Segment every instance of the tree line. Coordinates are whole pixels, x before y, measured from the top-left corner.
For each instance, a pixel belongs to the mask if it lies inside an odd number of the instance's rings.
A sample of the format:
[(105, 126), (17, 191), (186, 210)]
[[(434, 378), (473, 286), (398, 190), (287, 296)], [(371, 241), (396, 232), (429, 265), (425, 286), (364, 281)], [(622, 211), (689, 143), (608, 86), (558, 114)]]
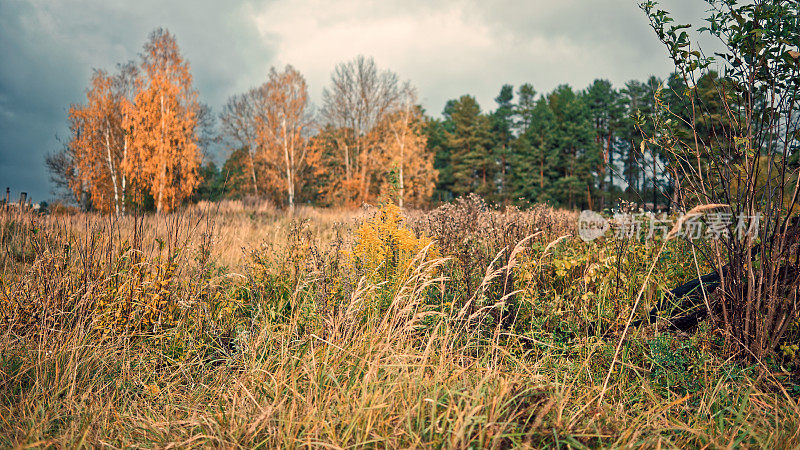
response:
[[(294, 67), (272, 68), (262, 84), (230, 97), (217, 116), (197, 98), (188, 62), (182, 57), (174, 35), (160, 28), (150, 34), (138, 61), (120, 65), (115, 73), (94, 70), (84, 102), (68, 108), (70, 136), (60, 151), (47, 155), (46, 164), (55, 187), (85, 208), (121, 215), (132, 206), (166, 212), (185, 202), (254, 196), (291, 209), (299, 203), (329, 206), (354, 206), (390, 194), (399, 205), (422, 207), (474, 192), (496, 203), (546, 202), (560, 207), (602, 209), (621, 198), (664, 208), (674, 202), (676, 177), (667, 160), (651, 142), (660, 115), (671, 105), (670, 115), (678, 118), (688, 89), (676, 75), (665, 81), (654, 76), (644, 81), (631, 80), (620, 89), (600, 78), (581, 91), (564, 84), (540, 95), (531, 84), (501, 86), (493, 110), (484, 111), (471, 94), (447, 102), (440, 118), (430, 117), (418, 103), (416, 89), (393, 72), (379, 69), (373, 59), (361, 56), (335, 66), (318, 111), (310, 103), (306, 80)], [(712, 72), (690, 89), (707, 89), (711, 97), (719, 81)], [(217, 148), (224, 148), (225, 161), (219, 168), (210, 155)]]

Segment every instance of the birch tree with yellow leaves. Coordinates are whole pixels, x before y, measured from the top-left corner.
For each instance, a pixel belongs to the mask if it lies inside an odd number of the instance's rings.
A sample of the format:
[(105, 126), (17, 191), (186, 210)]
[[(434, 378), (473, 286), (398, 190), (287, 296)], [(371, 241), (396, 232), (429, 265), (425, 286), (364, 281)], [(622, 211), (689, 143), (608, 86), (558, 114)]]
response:
[(306, 137), (312, 125), (312, 119), (309, 112), (307, 86), (303, 75), (288, 64), (281, 73), (272, 67), (267, 83), (263, 87), (264, 92), (260, 98), (264, 101), (258, 116), (258, 129), (266, 150), (269, 163), (280, 175), (282, 187), (279, 191), (284, 191), (290, 208), (294, 208), (298, 184), (302, 182), (302, 175), (306, 173), (309, 167), (309, 147), (306, 142)]
[(272, 67), (266, 82), (244, 94), (232, 96), (224, 108), (221, 118), (224, 133), (231, 143), (241, 149), (246, 149), (254, 194), (270, 196), (278, 203), (284, 203), (293, 208), (297, 200), (298, 191), (305, 181), (316, 158), (313, 149), (307, 142), (313, 121), (309, 106), (307, 86), (304, 77), (293, 66), (287, 65), (282, 72)]
[(400, 99), (394, 111), (388, 114), (381, 125), (382, 136), (381, 147), (381, 153), (384, 167), (390, 167), (396, 171), (397, 179), (397, 205), (402, 208), (408, 199), (416, 206), (423, 204), (429, 199), (435, 187), (437, 172), (433, 166), (433, 153), (428, 150), (426, 137), (422, 130), (423, 122), (423, 114), (420, 108), (416, 103), (417, 99), (415, 90), (409, 83), (405, 83), (400, 92)]
[(133, 83), (137, 69), (131, 64), (121, 66), (119, 73), (113, 76), (101, 70), (94, 70), (86, 96), (87, 102), (83, 105), (73, 105), (69, 108), (68, 117), (72, 137), (66, 147), (74, 166), (75, 176), (70, 187), (78, 199), (85, 193), (90, 196), (92, 207), (104, 212), (113, 212), (117, 215), (124, 214), (126, 197), (129, 188), (127, 172), (122, 169), (128, 154), (129, 144), (129, 135), (124, 126), (126, 112), (130, 110), (130, 100), (133, 94)]
[(178, 206), (182, 200), (190, 195), (199, 181), (197, 174), (201, 156), (196, 133), (196, 113), (199, 109), (196, 92), (192, 86), (192, 78), (187, 61), (181, 56), (175, 37), (166, 30), (156, 29), (150, 36), (149, 41), (145, 44), (141, 67), (143, 77), (138, 79), (136, 96), (125, 117), (125, 128), (131, 130), (129, 154), (122, 166), (139, 190), (147, 190), (152, 195), (158, 212), (166, 212)]

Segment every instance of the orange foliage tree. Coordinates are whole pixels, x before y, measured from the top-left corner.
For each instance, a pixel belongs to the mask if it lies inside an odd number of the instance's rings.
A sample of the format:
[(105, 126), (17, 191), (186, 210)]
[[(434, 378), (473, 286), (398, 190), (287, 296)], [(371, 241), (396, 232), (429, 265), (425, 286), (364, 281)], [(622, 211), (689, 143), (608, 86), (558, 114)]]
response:
[(248, 167), (252, 181), (253, 193), (271, 196), (274, 202), (288, 204), (291, 209), (295, 206), (298, 192), (311, 174), (311, 169), (317, 159), (314, 147), (308, 145), (307, 138), (313, 122), (309, 112), (307, 86), (303, 75), (288, 64), (282, 72), (271, 68), (267, 82), (243, 94), (231, 97), (220, 116), (224, 133), (234, 146), (247, 151)]
[(390, 71), (379, 71), (373, 59), (360, 56), (352, 61), (337, 65), (331, 77), (331, 85), (323, 91), (323, 116), (328, 127), (326, 132), (334, 138), (332, 142), (341, 162), (341, 181), (339, 190), (344, 191), (337, 195), (343, 197), (346, 203), (356, 204), (370, 200), (376, 195), (375, 173), (380, 171), (382, 137), (378, 127), (391, 112), (396, 109), (400, 97), (397, 75)]
[(258, 129), (265, 147), (269, 164), (279, 175), (277, 178), (282, 179), (282, 189), (287, 197), (289, 207), (294, 208), (297, 189), (311, 165), (316, 159), (316, 154), (308, 152), (310, 148), (306, 143), (306, 136), (313, 122), (308, 112), (308, 96), (306, 82), (302, 75), (288, 64), (282, 72), (278, 72), (275, 68), (271, 69), (268, 80), (264, 87), (262, 113), (258, 117)]
[(321, 192), (330, 203), (356, 204), (374, 200), (380, 192), (387, 190), (387, 171), (395, 170), (398, 180), (398, 205), (402, 206), (407, 199), (418, 205), (427, 201), (433, 191), (436, 175), (433, 165), (433, 156), (426, 148), (426, 142), (422, 129), (422, 112), (416, 104), (415, 92), (408, 82), (399, 87), (397, 76), (389, 71), (379, 72), (372, 58), (359, 57), (354, 60), (337, 66), (331, 78), (331, 86), (323, 91), (323, 116), (327, 124), (314, 143), (320, 147), (325, 169), (336, 174), (325, 174), (328, 184), (321, 186)]
[(125, 118), (125, 111), (129, 110), (135, 69), (132, 65), (122, 66), (119, 74), (112, 76), (101, 70), (94, 71), (87, 94), (87, 103), (83, 105), (73, 105), (69, 108), (68, 119), (72, 136), (67, 146), (74, 166), (75, 177), (71, 181), (73, 190), (79, 199), (84, 192), (90, 196), (93, 207), (104, 212), (124, 213), (126, 196), (128, 190), (127, 175), (122, 168), (127, 157), (129, 145), (129, 136), (123, 125)]
[(381, 144), (382, 166), (391, 168), (396, 171), (397, 179), (397, 205), (402, 208), (407, 201), (416, 206), (420, 206), (426, 203), (433, 193), (438, 174), (433, 165), (434, 155), (427, 147), (427, 139), (423, 131), (423, 114), (421, 108), (416, 105), (416, 93), (410, 85), (406, 84), (402, 91), (402, 100), (399, 107), (387, 116), (381, 126), (383, 138)]
[(123, 162), (123, 168), (138, 188), (148, 190), (153, 197), (158, 212), (169, 211), (190, 195), (199, 181), (197, 174), (201, 156), (196, 133), (196, 114), (200, 107), (194, 90), (188, 62), (183, 59), (173, 35), (162, 29), (156, 29), (150, 36), (149, 41), (145, 44), (141, 69), (144, 76), (138, 80), (137, 93), (125, 116), (124, 126), (131, 131), (129, 155)]

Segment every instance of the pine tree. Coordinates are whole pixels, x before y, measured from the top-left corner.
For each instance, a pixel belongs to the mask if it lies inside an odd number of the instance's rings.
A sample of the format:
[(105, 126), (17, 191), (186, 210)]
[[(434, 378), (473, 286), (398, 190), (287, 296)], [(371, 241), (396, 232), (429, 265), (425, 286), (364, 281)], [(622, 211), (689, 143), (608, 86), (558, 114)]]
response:
[(556, 173), (557, 180), (551, 184), (550, 195), (562, 205), (573, 209), (577, 207), (592, 208), (597, 194), (595, 186), (595, 173), (601, 159), (600, 153), (595, 141), (588, 106), (568, 85), (560, 85), (547, 98), (554, 117), (554, 124), (548, 146), (551, 150), (550, 155), (550, 164)]
[(481, 113), (480, 107), (474, 97), (465, 94), (453, 103), (449, 118), (452, 123), (452, 130), (446, 131), (447, 144), (450, 149), (450, 161), (453, 179), (452, 190), (455, 196), (470, 193), (476, 193), (483, 196), (493, 196), (496, 192), (495, 178), (496, 166), (492, 153), (492, 145), (491, 122), (489, 118)]
[(436, 119), (426, 116), (424, 119), (423, 132), (426, 137), (426, 145), (429, 153), (433, 155), (433, 167), (438, 175), (437, 181), (432, 196), (433, 201), (445, 202), (450, 201), (454, 198), (452, 187), (454, 182), (451, 161), (451, 150), (448, 145), (447, 131), (452, 129), (452, 123), (445, 113), (445, 119)]
[(549, 147), (554, 119), (554, 115), (546, 99), (532, 100), (535, 93), (531, 88), (525, 96), (520, 95), (520, 103), (517, 111), (520, 136), (512, 143), (512, 152), (510, 156), (511, 168), (510, 184), (511, 196), (514, 200), (519, 200), (531, 202), (549, 202), (553, 200), (549, 195), (548, 187), (552, 180), (551, 160)]
[(595, 143), (600, 148), (602, 155), (601, 163), (598, 169), (598, 189), (600, 193), (598, 200), (598, 209), (604, 209), (606, 201), (614, 191), (614, 148), (616, 144), (616, 134), (621, 124), (623, 116), (623, 108), (620, 95), (608, 80), (596, 80), (585, 90), (584, 99), (588, 107), (595, 135)]
[[(649, 171), (650, 185), (650, 192), (648, 192), (646, 187), (643, 182), (643, 197), (652, 203), (652, 209), (658, 208), (660, 195), (663, 183), (663, 178), (661, 175), (663, 168), (662, 156), (657, 148), (651, 145), (646, 139), (643, 145), (639, 144), (643, 149), (643, 162), (645, 166), (642, 169), (643, 174)], [(660, 113), (656, 98), (660, 93), (664, 81), (652, 75), (644, 84), (645, 90), (644, 104), (641, 112), (642, 116), (642, 123), (638, 124), (644, 136), (653, 136), (655, 133), (655, 125), (657, 117)]]
[(509, 170), (509, 156), (511, 144), (514, 137), (513, 135), (515, 108), (513, 102), (513, 86), (505, 84), (496, 98), (497, 108), (490, 116), (492, 128), (493, 146), (492, 153), (498, 168), (497, 181), (497, 200), (504, 201), (509, 199), (509, 189), (507, 177)]
[(518, 102), (514, 109), (514, 122), (513, 127), (516, 137), (522, 134), (531, 126), (531, 122), (533, 115), (533, 111), (537, 105), (536, 91), (531, 83), (525, 83), (520, 86), (517, 92)]
[(636, 80), (632, 80), (627, 82), (621, 91), (625, 112), (625, 116), (620, 134), (624, 153), (623, 162), (624, 167), (623, 172), (626, 184), (626, 192), (628, 200), (643, 201), (640, 194), (643, 184), (640, 180), (641, 166), (643, 159), (641, 152), (641, 132), (637, 127), (637, 116), (640, 115), (645, 101), (645, 89), (642, 83)]

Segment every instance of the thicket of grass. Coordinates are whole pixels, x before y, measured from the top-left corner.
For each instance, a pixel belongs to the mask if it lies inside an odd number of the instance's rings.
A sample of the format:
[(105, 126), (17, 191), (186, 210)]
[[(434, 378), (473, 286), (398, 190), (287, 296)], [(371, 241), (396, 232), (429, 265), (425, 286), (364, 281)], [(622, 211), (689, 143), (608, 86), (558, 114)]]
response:
[(787, 356), (753, 365), (722, 358), (720, 331), (709, 322), (691, 335), (670, 332), (661, 324), (628, 328), (629, 319), (640, 317), (671, 287), (703, 272), (687, 244), (606, 239), (587, 244), (572, 236), (576, 215), (539, 206), (526, 210), (493, 211), (474, 197), (428, 212), (407, 212), (405, 220), (392, 208), (359, 212), (301, 209), (292, 217), (273, 211), (194, 209), (170, 215), (112, 219), (88, 214), (41, 216), (4, 212), (1, 221), (0, 446), (217, 447), (529, 447), (558, 446), (738, 447), (795, 448), (800, 446), (798, 395), (796, 360)]

